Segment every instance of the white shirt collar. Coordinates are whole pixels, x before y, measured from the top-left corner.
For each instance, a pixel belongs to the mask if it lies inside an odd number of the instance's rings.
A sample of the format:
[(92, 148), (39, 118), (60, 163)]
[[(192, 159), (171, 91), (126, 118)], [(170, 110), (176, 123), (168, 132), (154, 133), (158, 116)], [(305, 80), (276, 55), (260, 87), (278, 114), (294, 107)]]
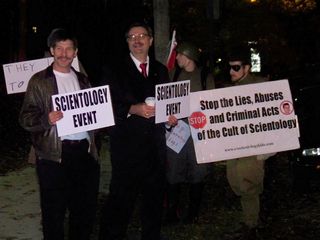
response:
[[(130, 56), (132, 59), (137, 68), (140, 72), (142, 71), (140, 67), (140, 64), (143, 62), (141, 62), (136, 58), (134, 56), (130, 51)], [(145, 63), (147, 63), (147, 73), (149, 73), (149, 56), (147, 56), (147, 59)]]

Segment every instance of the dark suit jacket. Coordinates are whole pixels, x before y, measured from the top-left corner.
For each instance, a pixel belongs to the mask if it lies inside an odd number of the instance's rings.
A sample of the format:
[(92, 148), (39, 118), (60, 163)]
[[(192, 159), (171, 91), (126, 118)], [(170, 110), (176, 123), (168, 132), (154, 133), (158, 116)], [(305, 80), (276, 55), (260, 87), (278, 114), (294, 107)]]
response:
[(128, 112), (131, 105), (144, 102), (146, 97), (155, 96), (155, 85), (169, 82), (169, 75), (166, 67), (157, 61), (150, 59), (149, 68), (149, 73), (147, 79), (141, 74), (130, 57), (129, 55), (119, 67), (113, 66), (113, 69), (105, 71), (104, 84), (109, 84), (111, 92), (114, 113), (116, 125), (109, 130), (111, 144), (111, 158), (114, 170), (118, 169), (131, 171), (135, 170), (144, 172), (164, 164), (166, 158), (165, 131), (164, 124), (155, 124), (155, 118), (148, 119), (135, 115), (128, 116)]

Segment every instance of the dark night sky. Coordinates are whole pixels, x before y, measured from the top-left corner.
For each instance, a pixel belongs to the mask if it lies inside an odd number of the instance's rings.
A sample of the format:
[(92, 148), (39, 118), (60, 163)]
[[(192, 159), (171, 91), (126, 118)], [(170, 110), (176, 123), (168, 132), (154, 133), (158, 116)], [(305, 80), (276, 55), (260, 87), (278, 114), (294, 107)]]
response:
[[(27, 32), (25, 58), (20, 61), (39, 58), (43, 57), (44, 53), (47, 49), (46, 44), (46, 39), (51, 30), (58, 27), (62, 27), (67, 28), (75, 32), (79, 41), (79, 58), (87, 71), (91, 77), (95, 81), (99, 74), (99, 70), (102, 64), (109, 61), (115, 61), (127, 52), (124, 36), (124, 32), (126, 28), (131, 22), (144, 20), (147, 12), (142, 0), (97, 0), (93, 1), (83, 0), (25, 0), (27, 2), (26, 15)], [(19, 29), (20, 19), (19, 2), (23, 0), (1, 0), (0, 8), (4, 14), (1, 14), (1, 28), (5, 30), (1, 32), (2, 38), (8, 39), (9, 36), (8, 46), (1, 48), (1, 64), (16, 61), (20, 42)], [(38, 28), (36, 34), (31, 30), (35, 26)]]
[[(76, 32), (79, 42), (79, 58), (94, 82), (98, 78), (102, 63), (116, 61), (128, 52), (123, 33), (130, 22), (145, 20), (152, 26), (152, 10), (143, 4), (151, 2), (151, 0), (96, 0), (92, 1), (84, 0), (0, 0), (0, 13), (1, 38), (5, 44), (0, 47), (0, 60), (1, 64), (32, 59), (41, 58), (46, 50), (46, 39), (51, 30), (58, 27), (66, 27)], [(280, 44), (283, 38), (291, 48), (289, 52), (299, 52), (302, 62), (309, 60), (311, 56), (320, 51), (320, 46), (318, 42), (313, 40), (318, 30), (318, 24), (296, 24), (298, 19), (302, 23), (302, 17), (283, 24), (284, 28), (280, 30), (282, 38), (278, 36), (274, 29), (262, 30), (264, 35), (272, 36), (275, 43)], [(200, 41), (206, 40), (211, 41), (203, 22), (197, 22), (189, 13), (187, 3), (192, 1), (185, 0), (185, 2), (171, 1), (177, 5), (176, 13), (171, 15), (172, 25), (176, 24), (182, 29), (179, 33), (185, 33), (184, 37), (193, 37)], [(27, 34), (25, 52), (25, 60), (17, 57), (22, 39), (19, 33), (20, 18), (19, 3), (25, 1), (27, 4)], [(231, 29), (235, 23), (243, 22), (247, 24), (245, 17), (240, 18), (232, 15), (230, 23), (231, 27), (227, 27), (221, 36), (225, 37), (239, 28), (239, 32), (244, 32), (242, 27)], [(281, 59), (285, 63), (294, 58), (272, 51), (270, 42), (266, 47), (266, 51), (272, 55), (271, 59), (274, 63), (276, 56), (280, 55)], [(277, 18), (275, 23), (280, 24), (284, 18)], [(37, 34), (32, 31), (32, 26), (37, 26)], [(194, 0), (192, 4), (197, 5), (200, 0)], [(317, 60), (318, 56), (314, 56), (311, 60)], [(195, 30), (190, 35), (189, 29)], [(248, 31), (254, 32), (251, 26)], [(240, 12), (239, 16), (246, 15)], [(225, 13), (224, 20), (228, 17)], [(263, 24), (265, 19), (260, 19)], [(280, 46), (279, 51), (284, 48)], [(226, 2), (233, 3), (231, 0)]]
[[(40, 26), (40, 37), (34, 36), (36, 41), (38, 41), (40, 46), (45, 43), (45, 38), (52, 29), (58, 27), (65, 27), (75, 31), (79, 41), (79, 57), (92, 79), (97, 77), (101, 64), (107, 61), (113, 60), (117, 60), (123, 54), (127, 51), (124, 39), (124, 30), (128, 23), (134, 20), (143, 19), (143, 10), (141, 0), (112, 0), (107, 1), (67, 0), (60, 1), (54, 0), (28, 0), (33, 3), (29, 7), (30, 16), (29, 29), (34, 25)], [(35, 53), (35, 45), (30, 41), (28, 45), (28, 53)], [(40, 49), (36, 49), (41, 52)]]

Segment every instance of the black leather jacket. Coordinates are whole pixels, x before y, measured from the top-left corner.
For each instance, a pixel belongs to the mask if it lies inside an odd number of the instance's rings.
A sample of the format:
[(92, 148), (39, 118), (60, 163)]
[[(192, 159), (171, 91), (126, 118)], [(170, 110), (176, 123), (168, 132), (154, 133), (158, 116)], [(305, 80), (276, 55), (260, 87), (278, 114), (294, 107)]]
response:
[[(29, 81), (19, 118), (19, 123), (23, 128), (31, 133), (32, 142), (35, 149), (36, 155), (39, 159), (45, 159), (60, 162), (61, 160), (62, 143), (60, 137), (58, 137), (56, 125), (50, 125), (49, 122), (48, 115), (53, 109), (51, 95), (58, 94), (58, 90), (55, 75), (54, 75), (52, 66), (49, 67), (33, 75)], [(78, 72), (73, 69), (77, 76), (81, 90), (82, 89), (90, 88), (91, 86), (86, 76)], [(94, 131), (89, 131), (91, 145), (90, 146), (90, 152), (96, 160), (97, 158), (97, 151), (95, 146)]]

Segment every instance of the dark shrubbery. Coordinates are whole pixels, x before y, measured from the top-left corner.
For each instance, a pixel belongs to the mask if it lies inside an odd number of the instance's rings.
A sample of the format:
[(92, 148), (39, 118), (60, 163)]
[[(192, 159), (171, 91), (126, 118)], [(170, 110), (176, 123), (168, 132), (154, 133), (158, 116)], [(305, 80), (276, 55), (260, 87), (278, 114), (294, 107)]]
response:
[(0, 99), (0, 111), (1, 115), (0, 120), (0, 168), (0, 174), (3, 174), (9, 171), (17, 168), (23, 166), (27, 162), (26, 158), (30, 145), (30, 139), (29, 135), (25, 130), (21, 128), (18, 122), (18, 118), (21, 105), (23, 100), (24, 94), (14, 94), (8, 95), (4, 92), (1, 86)]

